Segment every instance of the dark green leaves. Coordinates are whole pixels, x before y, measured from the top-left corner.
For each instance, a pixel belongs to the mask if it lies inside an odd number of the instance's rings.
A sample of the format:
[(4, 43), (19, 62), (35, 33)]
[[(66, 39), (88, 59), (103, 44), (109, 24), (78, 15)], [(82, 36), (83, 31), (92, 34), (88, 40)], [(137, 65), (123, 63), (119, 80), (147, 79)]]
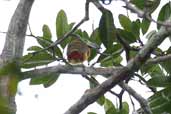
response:
[(143, 18), (141, 25), (141, 29), (143, 34), (145, 34), (148, 30), (150, 26), (151, 22), (152, 21), (150, 21), (147, 19)]
[(56, 73), (52, 73), (48, 74), (41, 75), (38, 77), (33, 77), (30, 82), (31, 85), (36, 85), (43, 84), (45, 88), (46, 88), (50, 86), (55, 82), (56, 82), (56, 81), (58, 78), (60, 74)]
[(134, 4), (134, 5), (140, 9), (143, 9), (145, 5), (145, 1), (143, 0), (130, 0), (130, 2)]
[(50, 46), (50, 44), (53, 42), (51, 41), (52, 35), (50, 29), (48, 26), (49, 25), (43, 25), (42, 29), (43, 35), (43, 36), (37, 38), (37, 42), (44, 48)]
[(137, 20), (132, 22), (131, 27), (132, 32), (133, 32), (135, 37), (138, 39), (140, 35), (140, 20), (138, 18)]
[(43, 38), (47, 40), (51, 40), (52, 36), (51, 32), (48, 26), (47, 25), (43, 25), (42, 32), (43, 30)]
[(97, 61), (98, 62), (102, 63), (101, 64), (101, 66), (109, 67), (110, 66), (116, 65), (116, 66), (120, 65), (121, 60), (122, 62), (122, 57), (120, 55), (122, 51), (121, 47), (122, 49), (121, 45), (117, 44), (113, 45), (111, 49), (107, 50), (107, 49), (100, 55)]
[(136, 42), (137, 38), (136, 38), (135, 34), (132, 33), (132, 32), (121, 29), (117, 29), (118, 33), (123, 40), (125, 40), (125, 42), (130, 43), (128, 44)]
[(108, 99), (105, 99), (104, 107), (105, 111), (105, 114), (129, 114), (129, 106), (127, 102), (123, 102), (122, 105), (123, 106), (122, 109), (119, 109), (115, 108), (114, 104)]
[(62, 9), (60, 12), (59, 10), (59, 12), (56, 19), (56, 33), (58, 38), (62, 37), (68, 30), (68, 22), (66, 14)]
[(113, 104), (109, 99), (105, 99), (104, 107), (105, 111), (106, 114), (115, 114), (117, 112), (114, 105)]
[(122, 29), (118, 29), (118, 33), (122, 39), (123, 39), (128, 43), (132, 43), (136, 42), (137, 38), (138, 40), (140, 36), (140, 26), (141, 28), (140, 24), (140, 20), (138, 19), (134, 21), (132, 21), (126, 16), (122, 14), (119, 15), (119, 19), (121, 26), (124, 28)]
[(130, 0), (131, 4), (132, 3), (138, 8), (142, 10), (144, 10), (144, 9), (150, 14), (155, 11), (159, 4), (160, 4), (160, 0)]
[[(166, 20), (171, 16), (171, 2), (169, 2), (163, 6), (159, 13), (158, 18), (157, 20), (160, 21), (164, 22)], [(160, 27), (159, 23), (157, 26), (158, 30)]]
[(149, 103), (152, 110), (153, 114), (161, 114), (165, 112), (165, 113), (169, 113), (170, 114), (171, 112), (171, 107), (170, 109), (171, 103), (171, 88), (169, 87), (166, 88), (158, 92), (149, 98)]
[(91, 112), (86, 113), (89, 114), (96, 114), (98, 113)]
[[(60, 11), (59, 12), (56, 19), (56, 35), (58, 39), (62, 38), (66, 32), (67, 33), (70, 29), (71, 31), (72, 26), (73, 28), (74, 23), (68, 24), (68, 21), (66, 13), (62, 10)], [(61, 43), (62, 48), (64, 48), (67, 44), (69, 41), (68, 39), (70, 38), (66, 39)]]
[(147, 84), (150, 86), (159, 87), (166, 87), (171, 86), (171, 76), (167, 76), (157, 75), (159, 76), (155, 75), (157, 76), (151, 78), (148, 82)]
[(110, 49), (112, 46), (115, 36), (115, 29), (113, 17), (112, 13), (108, 10), (104, 10), (104, 11), (101, 17), (99, 25), (99, 33), (101, 41), (107, 49)]
[[(22, 57), (22, 61), (23, 65), (22, 63), (21, 67), (26, 68), (30, 68), (43, 65), (47, 65), (49, 63), (53, 62), (55, 60), (53, 56), (45, 51), (46, 52), (35, 53), (37, 54), (32, 54), (30, 53)], [(37, 49), (35, 50), (39, 49), (43, 49), (42, 48), (34, 46), (34, 47), (31, 48), (34, 49), (32, 48)], [(30, 47), (29, 49), (31, 49)]]
[(125, 30), (130, 31), (131, 31), (131, 21), (127, 16), (120, 14), (119, 16), (119, 20), (121, 25)]
[[(100, 48), (101, 43), (102, 43), (100, 39), (99, 33), (99, 29), (98, 28), (94, 30), (90, 36), (90, 40), (93, 42), (95, 42)], [(89, 58), (89, 61), (93, 59), (97, 54), (97, 50), (92, 48), (91, 50), (91, 54)]]

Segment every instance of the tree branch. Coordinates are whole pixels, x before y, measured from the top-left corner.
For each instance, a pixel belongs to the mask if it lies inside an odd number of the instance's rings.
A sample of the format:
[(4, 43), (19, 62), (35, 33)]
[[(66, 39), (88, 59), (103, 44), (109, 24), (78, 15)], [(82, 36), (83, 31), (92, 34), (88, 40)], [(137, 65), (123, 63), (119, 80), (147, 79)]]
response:
[[(12, 59), (16, 59), (21, 57), (23, 53), (24, 44), (25, 40), (25, 36), (28, 20), (31, 8), (34, 1), (35, 0), (20, 0), (20, 1), (14, 13), (10, 22), (6, 36), (6, 39), (4, 47), (2, 52), (0, 56), (0, 69), (10, 61), (10, 62), (14, 60)], [(0, 98), (8, 102), (3, 103), (5, 102), (1, 103), (1, 109), (2, 107), (5, 108), (1, 110), (4, 110), (7, 114), (7, 112), (14, 113), (12, 114), (16, 113), (15, 95), (14, 88), (17, 88), (17, 84), (15, 85), (12, 81), (16, 79), (15, 74), (12, 74), (10, 70), (9, 73), (5, 75), (0, 76)], [(11, 89), (11, 84), (13, 89), (12, 91)], [(17, 62), (18, 64), (18, 61)]]
[(131, 95), (139, 102), (142, 107), (142, 108), (146, 114), (152, 114), (151, 110), (146, 99), (145, 99), (140, 95), (133, 89), (127, 84), (122, 82), (118, 85), (122, 88), (123, 88)]
[(108, 77), (115, 72), (120, 70), (123, 67), (111, 68), (103, 68), (99, 67), (101, 68), (88, 67), (77, 65), (79, 66), (63, 65), (59, 65), (55, 66), (49, 67), (38, 69), (36, 69), (28, 71), (22, 73), (22, 77), (19, 79), (22, 80), (29, 78), (32, 78), (40, 76), (40, 77), (42, 76), (46, 76), (47, 74), (56, 73), (62, 73), (75, 74), (90, 75), (102, 75), (106, 77)]
[(89, 0), (86, 0), (85, 7), (85, 15), (83, 19), (76, 25), (75, 26), (75, 27), (65, 34), (63, 34), (65, 35), (61, 37), (63, 38), (58, 38), (58, 40), (57, 40), (49, 46), (41, 50), (40, 50), (33, 53), (36, 54), (44, 51), (54, 47), (62, 42), (67, 38), (79, 28), (82, 24), (88, 20), (89, 20), (89, 2), (90, 4)]
[(95, 88), (92, 89), (84, 93), (84, 95), (73, 105), (64, 113), (67, 114), (77, 114), (81, 112), (83, 110), (89, 105), (94, 102), (102, 95), (112, 88), (117, 84), (122, 81), (132, 76), (133, 72), (137, 71), (143, 64), (147, 60), (151, 53), (166, 37), (170, 34), (168, 29), (171, 29), (171, 28), (167, 28), (167, 30), (165, 27), (161, 27), (161, 28), (156, 35), (152, 36), (152, 37), (147, 43), (139, 52), (134, 59), (130, 60), (126, 67), (121, 68), (120, 71), (118, 71), (114, 72), (114, 74), (101, 84)]
[(159, 56), (155, 58), (150, 59), (145, 63), (148, 64), (155, 64), (159, 63), (170, 60), (171, 58), (171, 54), (166, 54), (168, 55), (160, 56)]
[(154, 20), (152, 17), (150, 17), (149, 13), (141, 10), (136, 7), (131, 3), (127, 0), (123, 0), (121, 1), (125, 2), (126, 6), (124, 6), (132, 12), (137, 14), (139, 16), (137, 17), (144, 18), (145, 18), (152, 22), (153, 22), (162, 26), (171, 27), (171, 23), (170, 23), (159, 21)]
[(17, 8), (16, 9), (14, 14), (9, 25), (8, 30), (6, 37), (5, 45), (2, 52), (1, 56), (3, 59), (7, 59), (9, 60), (21, 57), (23, 53), (24, 44), (25, 40), (25, 35), (27, 27), (28, 20), (31, 8), (34, 1), (35, 0), (20, 0), (20, 1)]

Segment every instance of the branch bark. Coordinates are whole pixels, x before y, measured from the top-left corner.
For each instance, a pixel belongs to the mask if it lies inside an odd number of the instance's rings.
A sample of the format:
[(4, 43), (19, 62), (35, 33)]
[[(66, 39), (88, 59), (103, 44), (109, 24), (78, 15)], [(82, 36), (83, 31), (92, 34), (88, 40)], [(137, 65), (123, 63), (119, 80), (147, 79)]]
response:
[(171, 54), (166, 54), (168, 55), (161, 56), (155, 57), (157, 58), (150, 59), (145, 63), (146, 65), (150, 64), (154, 64), (161, 63), (167, 61), (171, 59)]
[(31, 8), (34, 0), (20, 0), (20, 1), (16, 9), (9, 25), (8, 30), (6, 37), (5, 45), (2, 52), (1, 57), (2, 59), (6, 59), (5, 58), (9, 60), (15, 59), (21, 57), (23, 53), (24, 44), (25, 40), (25, 36), (28, 20)]
[[(22, 56), (23, 52), (24, 44), (25, 40), (25, 36), (28, 20), (31, 8), (34, 1), (35, 0), (20, 0), (20, 1), (13, 15), (9, 25), (7, 35), (6, 33), (6, 38), (5, 45), (3, 49), (2, 53), (0, 57), (0, 69), (2, 68), (10, 62), (11, 62), (15, 59), (17, 64), (18, 63), (17, 58), (19, 58)], [(8, 103), (3, 105), (8, 105), (3, 107), (5, 111), (4, 113), (12, 114), (16, 114), (15, 93), (11, 94), (10, 90), (9, 90), (12, 82), (15, 77), (14, 78), (14, 74), (10, 74), (10, 73), (7, 75), (4, 74), (4, 75), (0, 77), (0, 97), (2, 97)]]
[[(90, 75), (103, 75), (103, 76), (108, 78), (110, 76), (115, 72), (120, 70), (122, 67), (109, 68), (95, 67), (89, 67), (81, 66), (77, 65), (79, 66), (62, 65), (58, 65), (56, 66), (47, 67), (43, 68), (37, 69), (26, 71), (22, 73), (22, 77), (20, 77), (20, 80), (24, 80), (30, 78), (45, 76), (46, 75), (52, 73), (54, 74), (55, 73), (73, 74), (81, 74), (85, 75), (83, 74)], [(168, 54), (168, 55), (156, 57), (157, 58), (148, 59), (145, 63), (145, 65), (153, 64), (157, 64), (167, 61), (171, 59), (171, 54)]]
[(64, 113), (67, 114), (77, 114), (81, 112), (83, 110), (89, 105), (94, 102), (102, 95), (112, 88), (117, 84), (122, 81), (132, 76), (133, 72), (137, 71), (146, 61), (150, 55), (153, 50), (168, 36), (169, 36), (170, 33), (169, 32), (171, 28), (167, 28), (163, 27), (158, 31), (158, 33), (151, 38), (147, 43), (139, 52), (134, 59), (130, 60), (126, 67), (124, 67), (119, 71), (115, 72), (114, 74), (101, 84), (95, 88), (92, 89), (84, 93), (84, 95), (72, 106)]
[(30, 78), (45, 76), (48, 74), (55, 73), (59, 73), (74, 74), (90, 75), (102, 75), (106, 77), (109, 77), (110, 76), (121, 69), (123, 67), (109, 68), (103, 68), (99, 67), (99, 68), (92, 67), (78, 66), (62, 65), (58, 65), (56, 66), (48, 67), (44, 68), (31, 70), (29, 71), (23, 72), (22, 76), (20, 80), (22, 80)]

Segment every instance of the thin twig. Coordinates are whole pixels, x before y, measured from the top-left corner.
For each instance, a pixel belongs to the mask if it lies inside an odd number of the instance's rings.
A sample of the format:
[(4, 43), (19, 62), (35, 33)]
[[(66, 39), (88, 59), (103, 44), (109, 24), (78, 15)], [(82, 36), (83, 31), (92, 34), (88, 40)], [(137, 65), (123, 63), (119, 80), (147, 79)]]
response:
[(147, 82), (143, 77), (136, 73), (133, 74), (138, 77), (141, 81), (143, 81), (148, 88), (154, 93), (156, 93), (156, 88), (148, 86), (147, 83)]
[[(99, 83), (93, 76), (89, 77), (88, 75), (82, 74), (82, 76), (90, 82), (98, 86), (99, 84)], [(108, 91), (111, 93), (111, 94), (117, 96), (115, 97), (119, 97), (119, 94), (118, 94), (111, 90)]]
[(36, 52), (36, 53), (40, 53), (41, 52), (49, 49), (50, 48), (54, 47), (62, 42), (66, 39), (80, 27), (85, 21), (89, 20), (89, 1), (87, 0), (85, 7), (85, 16), (75, 27), (65, 34), (63, 34), (65, 35), (60, 38), (57, 39), (59, 40), (57, 40), (49, 46), (43, 49)]
[(169, 27), (171, 27), (171, 23), (159, 21), (154, 20), (152, 17), (151, 18), (149, 14), (141, 10), (136, 7), (131, 3), (127, 0), (123, 0), (121, 1), (125, 2), (126, 6), (124, 6), (132, 12), (137, 14), (139, 16), (137, 17), (144, 18), (145, 18), (152, 22), (153, 22), (162, 26)]

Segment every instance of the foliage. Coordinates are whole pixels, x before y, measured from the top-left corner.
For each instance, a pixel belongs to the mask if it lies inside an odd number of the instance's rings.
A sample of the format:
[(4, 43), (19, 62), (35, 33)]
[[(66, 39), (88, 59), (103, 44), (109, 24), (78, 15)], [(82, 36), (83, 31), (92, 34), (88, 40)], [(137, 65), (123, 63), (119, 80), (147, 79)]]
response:
[[(124, 52), (129, 51), (125, 56), (129, 57), (130, 59), (135, 56), (138, 50), (142, 48), (144, 41), (141, 41), (141, 38), (147, 37), (149, 39), (155, 35), (157, 29), (160, 29), (161, 25), (157, 24), (157, 28), (153, 30), (150, 30), (151, 21), (146, 18), (141, 19), (137, 17), (136, 19), (131, 19), (128, 15), (120, 14), (117, 19), (119, 20), (121, 27), (117, 27), (114, 22), (114, 18), (112, 13), (110, 10), (104, 9), (99, 22), (99, 26), (89, 34), (85, 30), (78, 29), (73, 33), (80, 37), (82, 41), (89, 45), (92, 49), (91, 55), (88, 61), (94, 64), (100, 64), (101, 67), (111, 67), (122, 66), (122, 63), (125, 57), (120, 55), (124, 53)], [(148, 100), (151, 108), (154, 114), (160, 114), (166, 112), (171, 114), (171, 110), (169, 107), (171, 104), (171, 65), (170, 60), (159, 64), (153, 64), (142, 66), (139, 73), (142, 79), (146, 80), (146, 86), (156, 88), (162, 87), (162, 89), (153, 94)], [(56, 46), (45, 51), (40, 51), (48, 47), (53, 43), (51, 31), (48, 25), (43, 25), (42, 29), (43, 35), (37, 39), (39, 46), (33, 46), (27, 49), (32, 52), (22, 57), (22, 68), (33, 68), (39, 66), (46, 65), (60, 59), (61, 60), (65, 59), (62, 53), (66, 50), (67, 45), (73, 37), (71, 36), (67, 37)], [(122, 108), (121, 110), (113, 104), (113, 102), (104, 95), (100, 97), (97, 101), (99, 105), (104, 107), (105, 114), (129, 114), (129, 105), (125, 102), (121, 102)], [(65, 12), (62, 10), (57, 14), (56, 23), (56, 39), (58, 40), (63, 38), (67, 32), (71, 31), (75, 23), (69, 23)], [(138, 8), (142, 10), (146, 9), (150, 13), (148, 14), (151, 18), (151, 14), (156, 10), (160, 3), (160, 0), (149, 1), (145, 4), (145, 0), (131, 0), (129, 1)], [(47, 87), (51, 86), (58, 78), (61, 74), (50, 74), (40, 77), (36, 76), (32, 78), (30, 84), (42, 84)], [(171, 15), (171, 6), (169, 1), (160, 10), (157, 20), (161, 22), (167, 20)], [(161, 48), (159, 48), (154, 51), (160, 54), (153, 53), (152, 57), (157, 57), (164, 54), (166, 55), (171, 53), (170, 48), (166, 51)], [(90, 81), (90, 88), (95, 88), (98, 84), (97, 80), (95, 84)], [(147, 81), (145, 77), (146, 75), (150, 78)], [(97, 114), (94, 112), (90, 112), (87, 114)], [(128, 49), (124, 47), (130, 47)], [(105, 50), (99, 50), (103, 48)], [(0, 72), (4, 72), (2, 69)], [(105, 0), (102, 1), (104, 4)]]

